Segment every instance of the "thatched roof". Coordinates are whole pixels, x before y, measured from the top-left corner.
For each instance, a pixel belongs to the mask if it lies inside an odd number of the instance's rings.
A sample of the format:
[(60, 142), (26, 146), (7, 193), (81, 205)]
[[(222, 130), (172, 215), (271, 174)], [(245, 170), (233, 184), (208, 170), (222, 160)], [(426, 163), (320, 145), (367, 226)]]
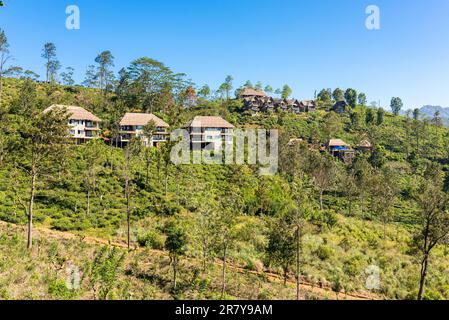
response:
[(70, 120), (86, 120), (96, 122), (101, 122), (101, 119), (96, 116), (92, 113), (81, 107), (75, 106), (57, 105), (53, 105), (43, 111), (45, 112), (44, 113), (51, 111), (49, 110), (60, 109), (66, 109)]
[(340, 147), (344, 146), (345, 147), (349, 147), (349, 144), (348, 144), (344, 141), (340, 139), (331, 139), (328, 143), (327, 145), (330, 147)]
[(244, 88), (240, 93), (240, 97), (251, 96), (253, 96), (266, 97), (267, 95), (264, 91), (258, 90), (251, 88)]
[(371, 148), (372, 146), (372, 145), (368, 140), (364, 140), (360, 142), (358, 146), (364, 148)]
[(222, 118), (221, 117), (213, 116), (197, 116), (191, 121), (186, 125), (186, 127), (197, 128), (224, 128), (231, 129), (235, 128), (234, 126)]
[(167, 123), (158, 117), (152, 114), (138, 113), (126, 113), (124, 117), (122, 119), (120, 123), (121, 126), (144, 126), (153, 121), (157, 127), (166, 128), (170, 127)]

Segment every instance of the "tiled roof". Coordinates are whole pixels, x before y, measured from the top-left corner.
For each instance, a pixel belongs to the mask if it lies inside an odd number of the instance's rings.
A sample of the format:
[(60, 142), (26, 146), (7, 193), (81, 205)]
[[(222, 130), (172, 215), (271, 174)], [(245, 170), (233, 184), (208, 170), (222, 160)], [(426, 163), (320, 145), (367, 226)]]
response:
[(52, 105), (44, 111), (44, 113), (54, 109), (57, 108), (64, 109), (64, 107), (67, 111), (67, 114), (69, 114), (69, 119), (72, 120), (85, 120), (97, 122), (101, 122), (101, 119), (96, 116), (92, 113), (81, 107), (75, 106), (56, 105)]
[(222, 118), (221, 117), (213, 116), (197, 116), (191, 121), (187, 124), (187, 127), (200, 128), (225, 128), (232, 129), (235, 127), (234, 126)]
[(136, 113), (126, 113), (124, 117), (122, 119), (120, 123), (121, 126), (144, 126), (148, 124), (149, 122), (153, 121), (157, 127), (169, 128), (168, 127), (170, 126), (167, 123), (158, 117), (152, 114)]

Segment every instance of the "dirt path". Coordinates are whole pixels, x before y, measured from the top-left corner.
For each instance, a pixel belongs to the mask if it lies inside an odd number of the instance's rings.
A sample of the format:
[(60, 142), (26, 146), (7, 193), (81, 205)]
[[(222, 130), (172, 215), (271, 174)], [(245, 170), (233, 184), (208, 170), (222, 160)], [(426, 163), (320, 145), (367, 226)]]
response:
[[(127, 244), (123, 241), (109, 241), (101, 238), (85, 236), (68, 232), (57, 231), (35, 225), (34, 230), (34, 236), (42, 236), (48, 239), (61, 240), (78, 240), (93, 245), (106, 245), (124, 249), (127, 249)], [(335, 292), (329, 287), (321, 287), (313, 286), (309, 283), (301, 279), (301, 289), (303, 293), (305, 292), (312, 293), (321, 297), (327, 297), (331, 299), (337, 300), (338, 298), (346, 300), (377, 300), (381, 299), (380, 297), (369, 293), (341, 293), (337, 296)], [(242, 274), (251, 274), (261, 277), (263, 276), (273, 282), (283, 283), (283, 278), (281, 275), (269, 272), (260, 272), (246, 269), (242, 267), (230, 264), (229, 263), (228, 269), (233, 270)], [(26, 234), (26, 227), (7, 223), (0, 220), (0, 226), (4, 227), (9, 226)], [(168, 257), (168, 252), (151, 249), (150, 252), (162, 256)], [(296, 286), (296, 282), (295, 279), (289, 278), (287, 284), (291, 286)], [(150, 250), (138, 247), (133, 247), (133, 250), (139, 251)], [(215, 260), (214, 264), (217, 266), (221, 266), (221, 262)]]

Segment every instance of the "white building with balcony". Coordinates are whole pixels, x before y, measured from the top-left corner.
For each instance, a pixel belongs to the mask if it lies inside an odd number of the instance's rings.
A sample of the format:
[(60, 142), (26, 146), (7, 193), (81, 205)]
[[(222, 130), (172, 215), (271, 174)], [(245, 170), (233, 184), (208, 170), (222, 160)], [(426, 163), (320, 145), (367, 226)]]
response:
[(204, 149), (215, 150), (219, 150), (224, 148), (224, 144), (232, 144), (234, 136), (234, 126), (222, 118), (214, 116), (197, 116), (185, 126), (189, 132), (191, 141), (191, 146), (193, 150), (200, 150)]
[(69, 117), (69, 121), (68, 123), (70, 128), (69, 131), (70, 137), (75, 140), (77, 144), (81, 144), (93, 139), (99, 138), (101, 129), (100, 128), (101, 119), (85, 109), (81, 107), (75, 106), (53, 105), (47, 109), (43, 112), (47, 112), (56, 108), (63, 109), (67, 110), (67, 113)]
[[(158, 117), (152, 114), (138, 113), (126, 113), (122, 119), (120, 123), (120, 140), (122, 146), (126, 146), (133, 137), (141, 138), (145, 146), (154, 146), (156, 147), (160, 145), (160, 143), (167, 141), (169, 134), (169, 124), (168, 124)], [(154, 122), (155, 129), (150, 140), (145, 134), (144, 129), (150, 122)]]

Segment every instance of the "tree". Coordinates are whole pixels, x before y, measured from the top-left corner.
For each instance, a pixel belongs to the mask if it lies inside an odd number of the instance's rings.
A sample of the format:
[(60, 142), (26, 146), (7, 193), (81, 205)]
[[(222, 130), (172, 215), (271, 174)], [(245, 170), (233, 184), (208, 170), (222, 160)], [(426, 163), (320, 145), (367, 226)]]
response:
[(258, 81), (255, 86), (255, 89), (259, 91), (262, 91), (263, 89), (263, 85), (261, 81)]
[(220, 208), (214, 216), (215, 234), (217, 242), (216, 252), (222, 257), (222, 288), (221, 293), (224, 298), (226, 291), (226, 276), (227, 262), (229, 251), (234, 245), (238, 235), (236, 232), (235, 228), (238, 222), (238, 218), (243, 206), (241, 197), (235, 191), (237, 190), (226, 190), (226, 191), (222, 199)]
[(333, 91), (332, 95), (333, 99), (337, 102), (346, 100), (344, 98), (344, 91), (342, 89), (338, 88), (337, 88)]
[(284, 87), (283, 87), (281, 95), (282, 99), (287, 99), (291, 96), (292, 92), (292, 90), (288, 85), (284, 85)]
[(360, 93), (358, 96), (358, 101), (359, 105), (366, 106), (367, 102), (367, 98), (365, 93)]
[(317, 99), (322, 102), (327, 103), (331, 101), (332, 97), (329, 91), (325, 89), (322, 89), (318, 94)]
[(127, 69), (127, 85), (122, 89), (125, 102), (128, 106), (150, 112), (162, 111), (169, 113), (170, 109), (175, 107), (177, 102), (179, 102), (180, 94), (191, 84), (184, 79), (186, 74), (176, 74), (169, 68), (159, 61), (145, 57), (133, 61)]
[(273, 87), (271, 85), (267, 85), (264, 90), (267, 94), (272, 94), (274, 91)]
[(323, 201), (323, 195), (325, 191), (333, 185), (335, 181), (336, 169), (333, 160), (328, 157), (320, 156), (319, 155), (313, 160), (310, 161), (314, 166), (312, 170), (312, 174), (313, 180), (319, 192), (319, 196), (320, 210), (324, 210)]
[(387, 224), (391, 221), (392, 211), (392, 207), (394, 204), (396, 197), (396, 193), (393, 182), (391, 178), (391, 173), (387, 174), (379, 172), (375, 172), (372, 176), (369, 183), (371, 199), (371, 209), (375, 216), (379, 217), (382, 222), (384, 231), (384, 239), (386, 239), (386, 228)]
[(111, 249), (105, 246), (95, 253), (95, 256), (92, 261), (88, 266), (87, 272), (88, 284), (92, 291), (94, 300), (98, 299), (103, 300), (107, 299), (112, 290), (116, 287), (119, 277), (122, 268), (126, 257), (125, 253), (121, 254), (116, 247)]
[(415, 121), (419, 121), (421, 112), (420, 113), (420, 109), (416, 108), (413, 111), (413, 118)]
[(198, 91), (198, 95), (203, 98), (205, 99), (209, 98), (210, 94), (211, 94), (211, 90), (209, 86), (206, 84)]
[(122, 175), (124, 183), (124, 191), (126, 203), (127, 221), (127, 240), (128, 250), (130, 249), (131, 243), (131, 215), (132, 211), (131, 204), (133, 192), (134, 190), (132, 182), (134, 174), (134, 160), (139, 154), (141, 150), (141, 142), (139, 138), (133, 138), (128, 144), (125, 148), (124, 153), (124, 160), (122, 168)]
[(61, 78), (64, 84), (65, 85), (69, 86), (73, 86), (75, 83), (74, 78), (73, 80), (74, 72), (74, 68), (70, 67), (67, 67), (65, 72), (61, 73)]
[(374, 118), (375, 120), (374, 116), (373, 111), (372, 109), (367, 109), (366, 111), (365, 120), (366, 124), (370, 125), (374, 123)]
[(56, 51), (56, 47), (54, 43), (45, 43), (41, 56), (46, 60), (45, 66), (46, 68), (46, 81), (49, 82), (55, 82), (56, 80), (56, 75), (61, 66), (59, 61), (57, 59)]
[(105, 96), (111, 84), (114, 79), (114, 75), (111, 69), (114, 65), (114, 57), (110, 51), (103, 51), (94, 59), (98, 66), (97, 69), (97, 76), (99, 87), (102, 91), (104, 96)]
[(29, 191), (28, 206), (25, 206), (28, 220), (27, 245), (28, 249), (32, 249), (33, 212), (38, 180), (41, 176), (49, 176), (57, 172), (61, 166), (61, 162), (64, 158), (64, 155), (68, 132), (68, 116), (65, 109), (56, 108), (44, 113), (35, 110), (35, 99), (32, 95), (28, 100), (22, 102), (26, 112), (22, 124), (18, 130), (18, 134), (21, 138), (17, 150), (17, 155), (15, 161), (16, 166), (26, 174), (29, 178)]
[(1, 99), (3, 87), (3, 78), (8, 72), (7, 68), (6, 70), (6, 65), (8, 61), (11, 57), (9, 53), (9, 45), (8, 40), (4, 31), (0, 28), (0, 107), (1, 105)]
[(145, 157), (146, 169), (146, 185), (148, 188), (149, 184), (149, 172), (153, 156), (152, 148), (148, 148), (148, 147), (152, 147), (151, 142), (155, 133), (157, 128), (156, 124), (152, 119), (148, 124), (144, 126), (143, 130), (143, 134), (145, 138), (147, 141), (147, 148), (146, 148), (144, 153)]
[(93, 140), (83, 145), (80, 149), (83, 164), (82, 183), (85, 189), (87, 202), (86, 205), (86, 213), (88, 217), (91, 212), (91, 196), (97, 186), (97, 182), (101, 164), (103, 160), (104, 152), (104, 143), (99, 140)]
[(272, 222), (268, 236), (267, 257), (271, 264), (281, 267), (283, 271), (284, 285), (286, 285), (288, 277), (288, 273), (291, 265), (295, 258), (296, 253), (295, 242), (295, 234), (291, 227), (290, 217), (286, 213), (281, 213), (279, 218)]
[(253, 85), (251, 81), (249, 80), (248, 79), (244, 85), (245, 88), (253, 88)]
[(357, 105), (357, 93), (355, 89), (350, 88), (348, 89), (347, 89), (344, 95), (344, 97), (349, 106), (350, 106), (353, 108), (355, 108)]
[(229, 100), (230, 96), (230, 94), (233, 88), (233, 83), (232, 85), (233, 79), (234, 78), (230, 75), (228, 75), (225, 80), (225, 81), (220, 87), (220, 92), (221, 90), (224, 94), (226, 98), (226, 100)]
[(448, 199), (446, 194), (442, 191), (442, 183), (439, 178), (437, 182), (435, 179), (427, 179), (423, 181), (421, 186), (415, 197), (419, 210), (417, 217), (417, 231), (414, 237), (413, 245), (418, 249), (421, 264), (419, 287), (417, 299), (422, 301), (429, 265), (429, 260), (432, 250), (438, 245), (443, 243), (448, 238), (449, 230), (449, 214), (447, 210)]
[(441, 116), (441, 112), (440, 111), (436, 111), (434, 114), (433, 118), (432, 119), (432, 124), (438, 127), (442, 127), (443, 125), (443, 121)]
[(385, 113), (383, 109), (381, 108), (380, 107), (377, 111), (377, 115), (376, 124), (379, 126), (383, 124), (384, 120), (384, 113)]
[(177, 223), (172, 222), (168, 226), (166, 230), (167, 239), (165, 245), (166, 250), (169, 252), (170, 258), (170, 263), (173, 269), (173, 287), (175, 291), (177, 288), (177, 278), (179, 259), (181, 256), (185, 254), (187, 242), (187, 235), (183, 228)]
[(398, 97), (393, 97), (391, 100), (390, 106), (392, 110), (394, 115), (398, 116), (403, 106), (403, 104), (402, 100)]
[(82, 84), (87, 87), (90, 88), (96, 88), (98, 84), (98, 75), (96, 71), (96, 67), (93, 65), (89, 65), (87, 68), (85, 76), (85, 79)]

